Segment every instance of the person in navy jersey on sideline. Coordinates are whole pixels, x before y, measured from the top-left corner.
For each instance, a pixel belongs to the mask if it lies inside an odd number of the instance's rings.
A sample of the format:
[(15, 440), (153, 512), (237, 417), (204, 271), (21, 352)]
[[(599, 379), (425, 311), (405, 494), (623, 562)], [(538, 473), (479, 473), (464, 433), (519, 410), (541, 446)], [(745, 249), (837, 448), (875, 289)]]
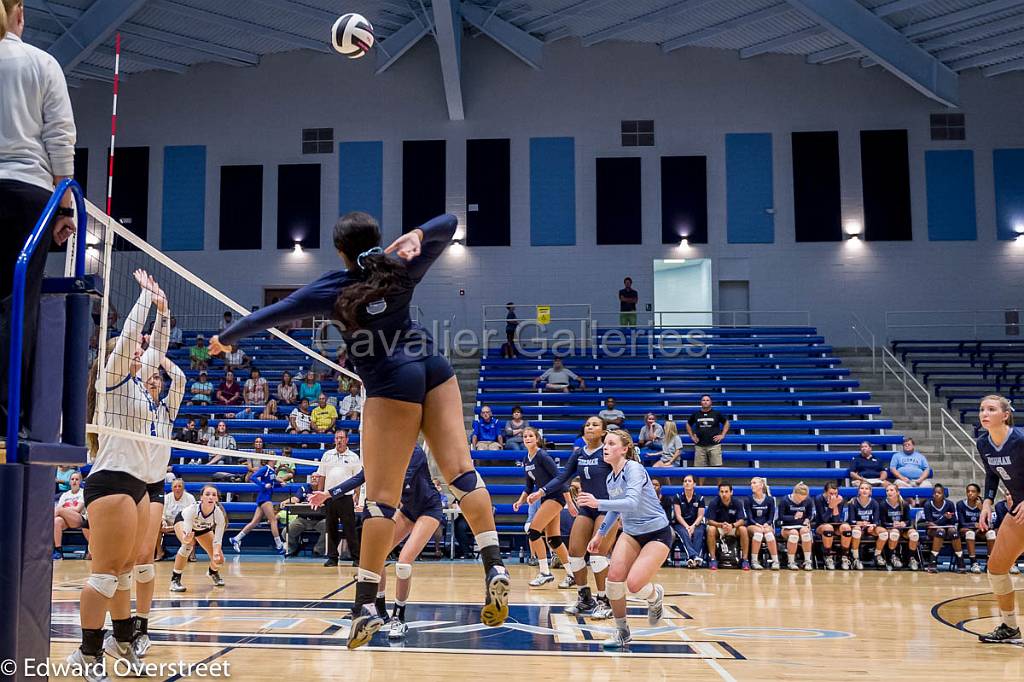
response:
[(750, 482), (752, 494), (746, 504), (748, 521), (747, 527), (751, 537), (750, 560), (752, 570), (762, 570), (763, 566), (759, 563), (759, 557), (762, 541), (767, 545), (771, 559), (771, 570), (780, 570), (780, 564), (775, 534), (776, 502), (770, 493), (766, 479), (762, 477), (753, 477)]
[(858, 496), (849, 502), (846, 509), (846, 519), (851, 527), (853, 566), (854, 570), (863, 570), (864, 566), (860, 556), (860, 546), (863, 539), (877, 538), (879, 533), (880, 511), (877, 501), (872, 499), (872, 485), (866, 481), (862, 481), (858, 487)]
[(983, 497), (983, 508), (979, 523), (979, 530), (987, 531), (993, 503), (1000, 483), (1007, 489), (1006, 512), (1000, 523), (993, 549), (987, 563), (987, 571), (993, 593), (997, 599), (1001, 622), (992, 632), (979, 635), (979, 641), (986, 643), (1011, 643), (1018, 644), (1022, 641), (1012, 580), (1007, 573), (1024, 550), (1024, 451), (1024, 430), (1013, 425), (1013, 411), (1009, 401), (1000, 395), (989, 395), (980, 402), (979, 421), (985, 431), (975, 443), (986, 470)]
[(452, 215), (441, 216), (400, 236), (385, 249), (381, 247), (381, 229), (371, 215), (355, 211), (342, 216), (334, 227), (334, 244), (346, 267), (329, 272), (282, 300), (233, 323), (211, 340), (211, 352), (227, 352), (244, 337), (291, 320), (326, 314), (341, 323), (343, 339), (366, 392), (361, 425), (361, 447), (366, 475), (366, 496), (359, 565), (348, 648), (364, 646), (385, 623), (370, 606), (375, 602), (386, 558), (393, 545), (397, 509), (401, 497), (403, 476), (421, 431), (468, 523), (474, 530), (485, 572), (485, 603), (480, 613), (483, 624), (499, 627), (507, 618), (510, 580), (502, 561), (490, 494), (472, 462), (464, 428), (461, 391), (449, 362), (440, 354), (427, 330), (411, 320), (409, 307), (416, 287), (453, 239), (458, 220)]
[(811, 530), (814, 513), (813, 502), (808, 498), (809, 488), (802, 482), (795, 485), (791, 493), (780, 499), (778, 503), (778, 517), (781, 537), (786, 540), (786, 547), (789, 570), (799, 570), (795, 554), (799, 543), (802, 547), (804, 559), (803, 566), (804, 571), (813, 571), (812, 550), (813, 537)]
[(955, 560), (951, 563), (950, 570), (965, 572), (962, 561), (962, 546), (957, 525), (957, 514), (955, 505), (945, 497), (945, 490), (942, 484), (938, 483), (934, 485), (932, 499), (923, 505), (922, 516), (928, 536), (931, 540), (931, 556), (925, 571), (932, 573), (936, 573), (938, 569), (938, 556), (945, 541), (949, 540), (954, 550)]
[(286, 553), (286, 547), (281, 538), (273, 505), (273, 492), (282, 486), (276, 475), (276, 470), (272, 462), (268, 462), (254, 471), (249, 480), (257, 489), (256, 508), (252, 518), (230, 541), (236, 553), (240, 553), (242, 539), (266, 517), (275, 545), (276, 552), (282, 555)]
[(695, 489), (696, 485), (694, 475), (686, 474), (683, 479), (683, 492), (676, 497), (674, 530), (679, 537), (687, 557), (686, 564), (688, 568), (700, 568), (704, 562), (705, 522), (705, 502), (703, 496), (697, 494)]
[[(919, 532), (912, 527), (910, 507), (901, 496), (900, 489), (896, 482), (891, 482), (886, 487), (886, 498), (880, 505), (881, 530), (876, 543), (876, 567), (890, 570), (901, 569), (903, 565), (898, 553), (898, 543), (901, 538), (907, 539), (910, 556), (909, 563), (912, 571), (918, 571), (919, 565), (916, 557), (918, 550)], [(890, 561), (886, 563), (884, 557), (886, 546), (890, 555)]]
[(836, 535), (840, 535), (840, 551), (843, 570), (849, 570), (850, 566), (849, 554), (852, 537), (852, 527), (844, 521), (844, 502), (835, 482), (830, 481), (825, 484), (823, 493), (814, 498), (814, 515), (815, 533), (821, 541), (823, 550), (826, 570), (835, 570), (833, 551)]
[[(1009, 509), (1014, 507), (1013, 500), (1011, 494), (1007, 493), (1003, 500), (995, 504), (991, 517), (989, 531), (994, 531), (998, 537), (999, 528), (1009, 512)], [(1015, 575), (1020, 574), (1020, 570), (1015, 560), (1009, 569), (1009, 573)]]
[(723, 542), (726, 537), (736, 537), (740, 544), (741, 566), (743, 570), (751, 570), (748, 559), (750, 542), (749, 530), (746, 526), (746, 513), (743, 503), (733, 496), (732, 484), (722, 483), (718, 485), (718, 495), (707, 505), (705, 516), (707, 527), (707, 546), (709, 557), (709, 567), (711, 571), (718, 570), (717, 545), (720, 538)]
[(991, 555), (996, 533), (990, 529), (984, 532), (980, 531), (978, 527), (983, 507), (981, 499), (981, 489), (977, 484), (971, 483), (966, 486), (966, 499), (956, 502), (957, 521), (962, 539), (966, 541), (970, 573), (979, 574), (983, 571), (977, 559), (976, 549), (979, 534), (987, 543), (988, 555)]

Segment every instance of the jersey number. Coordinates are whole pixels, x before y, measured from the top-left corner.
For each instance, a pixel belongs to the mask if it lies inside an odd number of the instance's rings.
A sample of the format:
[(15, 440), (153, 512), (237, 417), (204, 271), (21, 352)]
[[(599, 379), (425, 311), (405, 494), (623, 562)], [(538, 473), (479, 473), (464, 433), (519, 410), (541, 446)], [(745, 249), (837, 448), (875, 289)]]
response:
[(996, 472), (999, 474), (1003, 481), (1010, 481), (1012, 477), (1002, 466), (996, 467)]
[(585, 478), (589, 480), (591, 477), (589, 471), (589, 467), (585, 467), (583, 471)]

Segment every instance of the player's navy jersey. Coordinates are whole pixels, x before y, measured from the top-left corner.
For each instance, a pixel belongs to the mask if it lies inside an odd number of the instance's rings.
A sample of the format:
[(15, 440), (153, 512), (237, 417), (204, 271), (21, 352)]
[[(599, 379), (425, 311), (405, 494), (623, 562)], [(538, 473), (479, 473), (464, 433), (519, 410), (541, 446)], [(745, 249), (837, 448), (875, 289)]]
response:
[(746, 519), (744, 506), (738, 497), (732, 497), (728, 506), (723, 503), (720, 496), (715, 496), (707, 505), (705, 514), (705, 518), (709, 520), (721, 523), (729, 523), (734, 524), (738, 521)]
[(827, 499), (823, 493), (814, 498), (814, 524), (838, 524), (842, 522), (843, 518), (843, 506), (841, 503), (834, 514), (828, 503)]
[(980, 499), (976, 503), (976, 507), (972, 507), (968, 505), (966, 500), (962, 500), (956, 503), (956, 509), (957, 519), (960, 526), (966, 528), (975, 528), (980, 520), (982, 508), (982, 503)]
[(537, 450), (532, 459), (527, 455), (522, 462), (526, 480), (525, 488), (527, 493), (531, 493), (535, 490), (546, 486), (551, 480), (557, 476), (557, 466), (549, 454), (542, 448)]
[(880, 515), (881, 525), (885, 528), (895, 528), (897, 523), (902, 523), (906, 525), (902, 527), (909, 527), (911, 519), (909, 506), (904, 502), (899, 502), (893, 507), (887, 499), (880, 502)]
[(685, 491), (676, 496), (676, 501), (680, 506), (681, 514), (686, 524), (692, 525), (696, 520), (700, 509), (705, 508), (705, 499), (694, 491), (693, 496), (687, 500)]
[(860, 522), (865, 522), (875, 525), (879, 523), (880, 510), (877, 501), (873, 499), (869, 499), (867, 505), (862, 505), (859, 498), (853, 498), (847, 505), (847, 522), (853, 524)]
[(599, 499), (608, 499), (607, 478), (612, 472), (612, 468), (603, 459), (603, 445), (593, 451), (589, 451), (585, 448), (575, 448), (562, 473), (544, 486), (545, 492), (550, 494), (563, 491), (574, 477), (579, 476), (582, 492), (587, 492)]
[(773, 525), (776, 517), (776, 501), (771, 495), (765, 495), (764, 499), (758, 500), (752, 496), (746, 499), (746, 516), (749, 523), (760, 525)]
[(1024, 429), (1014, 426), (1000, 448), (996, 448), (987, 432), (982, 434), (976, 441), (976, 447), (983, 461), (987, 472), (983, 494), (984, 499), (995, 499), (1000, 481), (1016, 501), (1024, 500)]
[(814, 516), (814, 509), (813, 504), (810, 498), (806, 498), (801, 502), (797, 502), (792, 499), (791, 495), (785, 495), (778, 503), (778, 517), (781, 526), (798, 526), (807, 524), (813, 520)]
[(949, 500), (944, 500), (941, 506), (936, 507), (934, 500), (930, 500), (924, 504), (922, 513), (926, 523), (932, 524), (938, 526), (957, 526), (957, 511), (955, 505)]
[[(389, 361), (398, 363), (419, 360), (435, 354), (433, 340), (425, 328), (411, 321), (409, 310), (415, 287), (451, 241), (457, 226), (457, 219), (451, 215), (442, 215), (421, 226), (423, 233), (420, 254), (406, 263), (408, 281), (398, 286), (395, 292), (377, 301), (369, 303), (358, 312), (359, 330), (345, 330), (342, 335), (349, 348), (349, 353), (359, 374), (370, 372), (382, 362)], [(341, 291), (349, 285), (361, 283), (365, 278), (362, 270), (358, 267), (351, 270), (343, 269), (329, 272), (279, 302), (263, 308), (235, 322), (220, 333), (219, 340), (226, 345), (234, 345), (240, 340), (258, 331), (271, 328), (290, 320), (319, 316), (334, 316), (334, 305)]]

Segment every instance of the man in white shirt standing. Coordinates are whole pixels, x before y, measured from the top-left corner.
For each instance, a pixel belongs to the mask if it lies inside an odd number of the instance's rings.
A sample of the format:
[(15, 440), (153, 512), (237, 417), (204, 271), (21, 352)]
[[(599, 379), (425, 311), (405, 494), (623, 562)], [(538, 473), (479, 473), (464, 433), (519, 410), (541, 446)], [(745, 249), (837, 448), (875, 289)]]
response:
[[(339, 541), (338, 522), (341, 521), (344, 534), (354, 566), (359, 562), (359, 534), (356, 526), (355, 507), (359, 506), (359, 488), (337, 498), (331, 498), (324, 504), (327, 538), (327, 559), (323, 566), (330, 567), (337, 566), (339, 557), (338, 548)], [(321, 458), (318, 468), (313, 475), (313, 484), (316, 491), (328, 491), (362, 471), (362, 463), (359, 455), (348, 448), (348, 433), (343, 429), (338, 429), (334, 436), (334, 448), (325, 452)]]
[[(21, 40), (25, 25), (24, 0), (0, 0), (0, 137), (0, 274), (0, 350), (6, 362), (10, 337), (10, 312), (15, 262), (58, 183), (73, 175), (76, 130), (65, 78), (60, 65), (53, 56)], [(61, 200), (59, 209), (28, 264), (25, 293), (22, 377), (22, 386), (31, 386), (30, 370), (35, 343), (41, 285), (51, 240), (62, 245), (75, 230), (73, 195), (68, 191)], [(4, 371), (0, 373), (0, 417), (6, 420), (9, 373)], [(28, 424), (29, 401), (24, 401), (22, 424)]]

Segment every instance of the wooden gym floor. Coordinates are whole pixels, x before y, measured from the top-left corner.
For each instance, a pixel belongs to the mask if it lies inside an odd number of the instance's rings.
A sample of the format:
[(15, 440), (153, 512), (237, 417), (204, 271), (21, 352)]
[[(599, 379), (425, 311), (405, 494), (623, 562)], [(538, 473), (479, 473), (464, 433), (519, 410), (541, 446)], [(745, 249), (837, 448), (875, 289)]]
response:
[[(604, 653), (599, 645), (611, 623), (573, 618), (561, 612), (575, 597), (575, 591), (527, 587), (536, 569), (516, 564), (510, 566), (514, 581), (511, 617), (505, 628), (490, 629), (479, 624), (478, 611), (482, 589), (481, 570), (475, 563), (416, 563), (412, 598), (407, 615), (411, 629), (404, 644), (390, 644), (382, 633), (366, 648), (350, 652), (344, 647), (354, 571), (349, 565), (328, 569), (313, 561), (231, 556), (222, 571), (227, 586), (215, 589), (206, 576), (204, 561), (189, 564), (185, 574), (186, 594), (168, 592), (171, 562), (157, 563), (157, 590), (149, 627), (154, 644), (146, 663), (225, 663), (233, 680), (340, 679), (356, 680), (577, 679), (598, 682), (627, 679), (746, 680), (853, 680), (868, 679), (931, 680), (949, 670), (981, 680), (1024, 680), (1024, 647), (980, 644), (971, 633), (993, 628), (997, 611), (985, 575), (865, 572), (755, 572), (664, 569), (657, 577), (667, 591), (665, 621), (651, 629), (640, 606), (630, 608), (634, 642), (628, 653)], [(78, 590), (88, 573), (88, 561), (67, 560), (54, 563), (53, 658), (64, 658), (78, 642)], [(163, 674), (159, 680), (189, 679)]]

